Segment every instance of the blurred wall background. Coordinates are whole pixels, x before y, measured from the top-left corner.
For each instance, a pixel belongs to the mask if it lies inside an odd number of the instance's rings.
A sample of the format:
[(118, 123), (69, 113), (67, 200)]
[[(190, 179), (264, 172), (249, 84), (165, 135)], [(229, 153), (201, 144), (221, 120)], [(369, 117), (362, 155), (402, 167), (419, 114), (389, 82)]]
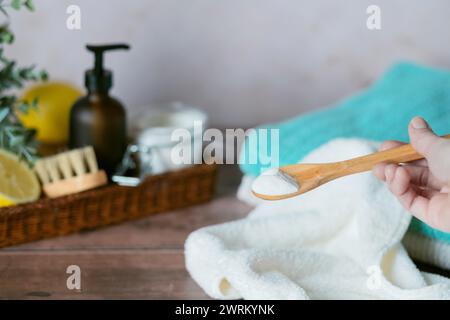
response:
[[(12, 25), (17, 41), (8, 52), (23, 63), (35, 63), (47, 69), (53, 79), (65, 80), (83, 86), (83, 72), (93, 64), (93, 58), (84, 48), (85, 43), (129, 42), (133, 49), (128, 52), (113, 52), (106, 57), (106, 65), (115, 72), (113, 94), (121, 99), (130, 111), (159, 102), (178, 100), (197, 106), (209, 113), (214, 127), (248, 127), (259, 123), (278, 120), (333, 103), (367, 86), (394, 62), (405, 59), (435, 66), (450, 68), (450, 42), (447, 37), (450, 26), (450, 0), (423, 1), (419, 0), (349, 0), (345, 1), (323, 0), (192, 0), (188, 1), (174, 0), (35, 0), (36, 13), (12, 12)], [(371, 3), (381, 7), (382, 28), (379, 32), (366, 29), (366, 9)], [(66, 29), (67, 6), (75, 4), (81, 7), (81, 30)]]

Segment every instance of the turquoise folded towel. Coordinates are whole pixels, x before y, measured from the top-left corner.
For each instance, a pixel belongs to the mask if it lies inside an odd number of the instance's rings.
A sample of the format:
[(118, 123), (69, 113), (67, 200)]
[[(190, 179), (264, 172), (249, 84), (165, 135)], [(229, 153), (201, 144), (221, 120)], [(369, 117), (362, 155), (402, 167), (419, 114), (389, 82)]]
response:
[[(256, 128), (279, 129), (279, 166), (296, 163), (312, 150), (332, 139), (340, 137), (358, 137), (378, 141), (389, 140), (393, 139), (408, 142), (407, 125), (414, 116), (420, 115), (428, 121), (437, 134), (443, 134), (450, 133), (450, 72), (417, 65), (410, 63), (400, 63), (395, 65), (382, 76), (376, 83), (366, 90), (331, 107), (301, 115), (287, 121), (264, 125)], [(257, 164), (242, 161), (241, 170), (246, 174), (256, 176), (265, 168), (258, 160), (271, 154), (270, 135), (268, 135), (267, 148), (259, 148), (250, 151), (247, 138), (241, 153), (242, 157), (249, 159), (249, 152), (258, 152)], [(441, 232), (433, 229), (418, 220), (412, 219), (410, 231), (421, 233), (432, 238), (450, 243), (450, 234)]]

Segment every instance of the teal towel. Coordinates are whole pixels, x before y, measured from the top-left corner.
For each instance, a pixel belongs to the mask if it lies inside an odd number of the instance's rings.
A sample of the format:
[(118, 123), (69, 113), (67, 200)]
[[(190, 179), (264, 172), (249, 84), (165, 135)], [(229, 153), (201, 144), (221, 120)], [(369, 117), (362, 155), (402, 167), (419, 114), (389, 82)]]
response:
[[(339, 137), (357, 137), (380, 141), (393, 139), (408, 142), (407, 126), (410, 120), (415, 116), (419, 115), (425, 118), (439, 135), (450, 133), (450, 72), (407, 63), (400, 63), (395, 65), (389, 70), (370, 88), (331, 107), (301, 115), (284, 122), (264, 125), (257, 128), (274, 128), (279, 129), (279, 158), (280, 166), (295, 163), (300, 160), (311, 151), (330, 140)], [(432, 238), (450, 243), (450, 235), (433, 229), (419, 221), (414, 219), (411, 224), (410, 230), (424, 234)], [(241, 170), (246, 174), (257, 176), (263, 168), (258, 160), (256, 164), (247, 162), (241, 163)], [(264, 157), (267, 150), (271, 152), (270, 135), (268, 135), (267, 148), (258, 148), (250, 152), (258, 152), (257, 160)], [(248, 160), (249, 144), (247, 138), (240, 154)]]

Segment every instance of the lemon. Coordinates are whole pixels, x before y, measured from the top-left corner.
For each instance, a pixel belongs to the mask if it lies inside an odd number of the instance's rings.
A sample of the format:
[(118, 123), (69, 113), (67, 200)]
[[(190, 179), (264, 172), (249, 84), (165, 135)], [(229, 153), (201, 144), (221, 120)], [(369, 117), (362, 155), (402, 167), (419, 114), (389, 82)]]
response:
[(26, 90), (21, 98), (26, 101), (31, 102), (38, 97), (38, 109), (31, 108), (26, 114), (20, 112), (18, 115), (25, 127), (37, 130), (37, 140), (44, 143), (54, 144), (63, 143), (68, 140), (69, 120), (70, 110), (73, 104), (82, 93), (79, 89), (69, 84), (58, 82), (50, 82), (32, 86)]
[(40, 185), (34, 172), (29, 168), (27, 164), (19, 159), (16, 155), (4, 150), (0, 150), (0, 207), (34, 201), (38, 199), (40, 195)]

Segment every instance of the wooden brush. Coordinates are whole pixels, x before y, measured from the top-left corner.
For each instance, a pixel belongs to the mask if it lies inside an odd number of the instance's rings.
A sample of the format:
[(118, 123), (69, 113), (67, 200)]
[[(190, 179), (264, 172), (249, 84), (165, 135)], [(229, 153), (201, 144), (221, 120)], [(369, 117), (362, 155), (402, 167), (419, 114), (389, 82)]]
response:
[(80, 192), (107, 184), (107, 177), (105, 171), (99, 170), (94, 150), (91, 146), (73, 150), (37, 160), (35, 164), (34, 168), (42, 184), (44, 192), (48, 197), (53, 198), (61, 196)]

